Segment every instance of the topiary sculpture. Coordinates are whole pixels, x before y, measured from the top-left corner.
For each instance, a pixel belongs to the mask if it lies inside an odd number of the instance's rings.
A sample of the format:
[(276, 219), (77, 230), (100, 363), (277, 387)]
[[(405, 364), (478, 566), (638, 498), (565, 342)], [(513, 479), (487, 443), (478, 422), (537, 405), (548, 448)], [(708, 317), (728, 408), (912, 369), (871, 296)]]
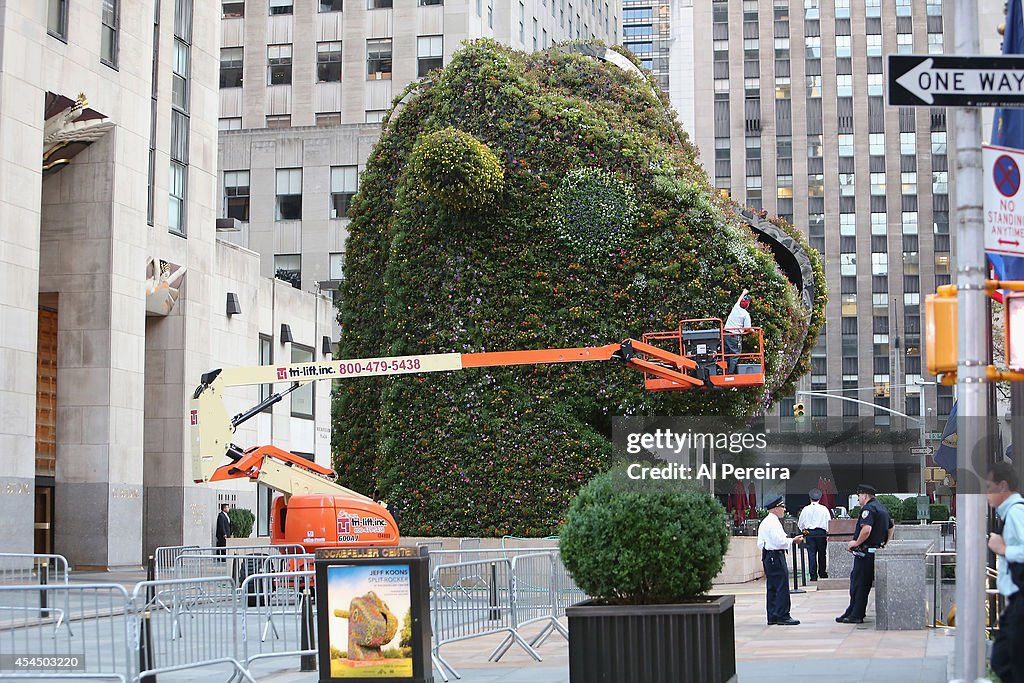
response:
[[(651, 79), (591, 57), (557, 49), (525, 55), (485, 39), (465, 45), (433, 80), (414, 85), (389, 116), (354, 197), (339, 310), (342, 333), (339, 356), (349, 358), (444, 352), (466, 352), (598, 345), (677, 327), (684, 318), (724, 317), (744, 287), (755, 295), (749, 312), (765, 334), (767, 384), (761, 389), (646, 394), (635, 371), (608, 364), (533, 366), (350, 380), (337, 384), (334, 402), (334, 465), (348, 486), (377, 493), (400, 513), (404, 535), (545, 535), (554, 532), (577, 489), (612, 463), (611, 417), (642, 414), (741, 415), (761, 412), (803, 372), (822, 321), (823, 285), (810, 297), (790, 283), (770, 249), (756, 241), (749, 222), (712, 189), (693, 148)], [(821, 263), (809, 248), (801, 268), (819, 281)], [(780, 240), (800, 247), (797, 233), (780, 224)]]

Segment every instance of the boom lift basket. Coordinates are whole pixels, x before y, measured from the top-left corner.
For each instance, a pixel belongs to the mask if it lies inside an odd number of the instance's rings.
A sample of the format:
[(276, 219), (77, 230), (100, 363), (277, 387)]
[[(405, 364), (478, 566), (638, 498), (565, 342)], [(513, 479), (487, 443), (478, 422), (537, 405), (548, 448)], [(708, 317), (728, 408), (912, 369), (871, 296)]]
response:
[[(714, 388), (758, 386), (764, 384), (763, 328), (724, 329), (721, 318), (684, 319), (677, 330), (666, 332), (646, 333), (641, 336), (643, 342), (689, 359), (698, 366), (687, 373), (703, 381), (703, 385), (695, 387), (645, 372), (644, 378), (646, 391), (672, 391), (693, 388)], [(741, 346), (740, 353), (729, 353), (725, 351), (726, 340), (739, 339)], [(734, 373), (727, 373), (730, 358), (736, 360)]]

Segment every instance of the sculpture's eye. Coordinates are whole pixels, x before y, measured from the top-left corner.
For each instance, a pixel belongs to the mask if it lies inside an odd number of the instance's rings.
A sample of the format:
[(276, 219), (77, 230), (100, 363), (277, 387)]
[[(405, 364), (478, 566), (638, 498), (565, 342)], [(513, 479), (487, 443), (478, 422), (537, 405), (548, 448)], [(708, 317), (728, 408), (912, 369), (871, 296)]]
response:
[(454, 210), (477, 209), (491, 204), (502, 192), (504, 179), (502, 166), (495, 154), (484, 144), (471, 135), (451, 127), (425, 135), (418, 140), (412, 152), (410, 171), (420, 187), (432, 197)]
[(595, 255), (604, 254), (628, 241), (637, 220), (638, 210), (632, 187), (609, 171), (596, 168), (583, 168), (568, 172), (553, 195), (553, 222), (558, 235), (579, 255)]

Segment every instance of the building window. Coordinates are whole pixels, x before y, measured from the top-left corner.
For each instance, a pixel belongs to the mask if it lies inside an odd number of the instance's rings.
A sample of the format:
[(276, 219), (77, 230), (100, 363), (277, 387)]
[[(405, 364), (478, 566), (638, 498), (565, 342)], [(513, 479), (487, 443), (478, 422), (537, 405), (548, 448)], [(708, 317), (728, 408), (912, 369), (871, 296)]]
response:
[(947, 153), (946, 140), (946, 131), (931, 132), (931, 147), (933, 155), (944, 155)]
[(842, 213), (839, 215), (840, 233), (841, 236), (856, 236), (856, 215), (852, 213)]
[(913, 195), (917, 193), (917, 172), (905, 172), (901, 174), (901, 191), (903, 195)]
[(228, 88), (241, 87), (243, 83), (243, 48), (239, 47), (233, 48), (222, 48), (220, 60), (220, 88)]
[(276, 169), (276, 209), (275, 220), (302, 220), (302, 168), (290, 168), (288, 169)]
[(882, 38), (881, 34), (867, 34), (866, 39), (866, 53), (869, 57), (882, 55)]
[[(291, 416), (297, 418), (314, 419), (314, 388), (317, 382), (307, 382), (291, 393)], [(314, 361), (313, 348), (307, 347), (293, 343), (291, 349), (291, 363), (310, 363)]]
[(340, 125), (342, 120), (340, 112), (318, 112), (316, 115), (316, 127), (327, 127)]
[(172, 64), (172, 105), (183, 111), (187, 111), (188, 107), (189, 48), (188, 44), (176, 38), (173, 45)]
[(301, 288), (301, 254), (278, 254), (274, 256), (274, 266), (275, 278), (291, 284), (295, 288)]
[(423, 6), (443, 6), (443, 0), (419, 0), (418, 5), (422, 7)]
[(847, 58), (851, 57), (851, 41), (852, 39), (850, 35), (836, 35), (836, 57), (841, 58)]
[(249, 199), (250, 193), (249, 180), (250, 172), (246, 171), (225, 171), (224, 176), (224, 200), (225, 216), (236, 219), (242, 222), (249, 222)]
[(356, 166), (340, 166), (331, 168), (331, 219), (346, 218), (348, 213), (351, 201), (358, 189), (358, 174)]
[(168, 228), (170, 232), (182, 236), (186, 235), (185, 214), (185, 209), (187, 178), (187, 165), (172, 160), (170, 164), (169, 183)]
[[(259, 366), (273, 365), (273, 352), (272, 337), (267, 335), (259, 334)], [(259, 401), (262, 402), (270, 396), (273, 390), (271, 384), (261, 384), (259, 387)], [(264, 412), (271, 412), (273, 407), (267, 407)]]
[(101, 61), (106, 64), (115, 67), (117, 66), (119, 17), (119, 0), (102, 0), (101, 13)]
[(67, 41), (68, 0), (48, 0), (47, 29), (49, 34), (65, 41)]
[(340, 82), (342, 79), (342, 44), (339, 40), (330, 42), (321, 42), (317, 43), (317, 78), (318, 82)]
[(291, 117), (288, 113), (283, 115), (270, 115), (266, 116), (265, 121), (266, 128), (271, 129), (291, 128)]
[(852, 97), (853, 92), (853, 79), (852, 75), (837, 75), (837, 97)]
[(417, 76), (420, 78), (425, 77), (431, 70), (440, 69), (443, 65), (443, 36), (438, 35), (434, 36), (419, 36), (417, 39)]
[(870, 173), (870, 193), (873, 195), (884, 195), (886, 188), (886, 173)]
[(885, 137), (883, 133), (869, 133), (869, 154), (873, 156), (881, 156), (885, 154)]
[(244, 0), (222, 0), (222, 18), (239, 18), (244, 17), (244, 12), (245, 4)]
[(269, 15), (289, 15), (293, 14), (293, 0), (269, 0)]
[(382, 123), (386, 112), (386, 110), (366, 110), (364, 116), (364, 123)]
[(288, 45), (268, 45), (267, 51), (268, 57), (268, 85), (290, 85), (292, 81), (292, 47), (289, 43)]
[(319, 13), (334, 12), (339, 12), (343, 11), (343, 0), (320, 0), (319, 7)]
[(367, 80), (390, 80), (392, 73), (392, 39), (367, 39)]
[(373, 10), (374, 9), (387, 9), (392, 8), (393, 4), (393, 0), (367, 0), (367, 9)]
[(338, 253), (330, 253), (329, 258), (329, 277), (331, 280), (338, 281), (344, 279), (344, 264), (345, 252), (340, 252)]
[(838, 142), (839, 156), (853, 156), (854, 152), (854, 136), (851, 134), (840, 134), (838, 137)]
[(240, 130), (242, 127), (242, 121), (241, 117), (224, 117), (219, 119), (218, 124), (218, 129), (222, 131), (227, 130)]

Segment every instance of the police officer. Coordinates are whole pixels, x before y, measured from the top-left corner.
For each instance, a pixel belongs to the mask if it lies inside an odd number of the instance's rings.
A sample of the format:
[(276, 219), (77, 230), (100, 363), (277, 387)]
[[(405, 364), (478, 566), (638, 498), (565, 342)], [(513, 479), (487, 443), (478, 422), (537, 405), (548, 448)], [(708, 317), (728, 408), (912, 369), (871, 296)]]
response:
[(877, 549), (885, 545), (889, 538), (894, 525), (888, 510), (874, 498), (877, 493), (875, 488), (866, 484), (860, 484), (857, 489), (858, 500), (862, 508), (855, 530), (853, 540), (848, 542), (847, 549), (855, 555), (850, 580), (850, 603), (844, 614), (836, 618), (837, 623), (863, 623), (867, 605), (868, 595), (873, 584), (875, 555)]
[(788, 585), (788, 570), (784, 552), (794, 543), (803, 542), (803, 537), (788, 538), (780, 521), (785, 513), (785, 503), (782, 495), (767, 504), (768, 513), (759, 525), (757, 545), (762, 551), (762, 562), (767, 583), (766, 593), (767, 620), (769, 625), (800, 625), (799, 621), (792, 618), (790, 612), (791, 603)]
[(819, 503), (823, 493), (819, 488), (814, 488), (809, 491), (810, 504), (804, 507), (800, 514), (798, 521), (798, 527), (806, 536), (807, 555), (811, 581), (817, 581), (819, 577), (829, 578), (826, 570), (827, 562), (827, 531), (831, 518), (831, 514), (827, 508)]

